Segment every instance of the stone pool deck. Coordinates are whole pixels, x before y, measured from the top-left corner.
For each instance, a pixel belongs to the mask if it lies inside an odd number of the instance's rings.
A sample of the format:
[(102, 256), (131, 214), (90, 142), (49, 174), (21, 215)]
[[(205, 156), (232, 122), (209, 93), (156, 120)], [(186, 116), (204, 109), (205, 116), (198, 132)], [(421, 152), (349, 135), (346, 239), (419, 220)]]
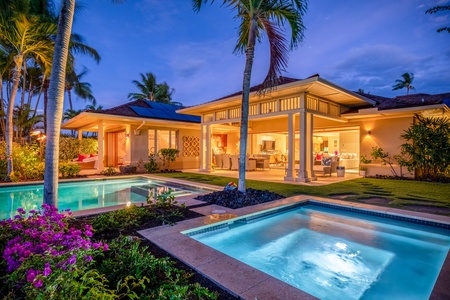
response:
[[(318, 299), (273, 277), (205, 245), (180, 232), (211, 223), (211, 218), (216, 218), (214, 211), (220, 210), (231, 215), (241, 216), (284, 205), (301, 201), (314, 200), (364, 209), (372, 210), (390, 214), (398, 214), (406, 216), (450, 224), (449, 217), (377, 206), (303, 195), (238, 209), (230, 209), (215, 205), (209, 205), (191, 209), (205, 216), (180, 222), (173, 226), (165, 226), (143, 230), (139, 232), (142, 236), (204, 275), (231, 293), (243, 299)], [(447, 286), (450, 279), (450, 254), (448, 254), (430, 299), (450, 299), (450, 291)], [(182, 201), (189, 207), (204, 203), (186, 196)]]

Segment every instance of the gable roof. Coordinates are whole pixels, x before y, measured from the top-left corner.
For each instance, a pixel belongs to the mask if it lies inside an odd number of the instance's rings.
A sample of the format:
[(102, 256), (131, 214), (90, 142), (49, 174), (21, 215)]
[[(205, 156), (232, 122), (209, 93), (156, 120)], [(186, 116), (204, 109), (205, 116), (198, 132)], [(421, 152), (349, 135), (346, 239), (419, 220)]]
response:
[(95, 111), (95, 113), (124, 116), (157, 119), (174, 121), (178, 121), (200, 123), (200, 117), (191, 115), (179, 114), (175, 111), (184, 107), (182, 106), (149, 101), (140, 99), (134, 101), (118, 106), (112, 108), (99, 111)]

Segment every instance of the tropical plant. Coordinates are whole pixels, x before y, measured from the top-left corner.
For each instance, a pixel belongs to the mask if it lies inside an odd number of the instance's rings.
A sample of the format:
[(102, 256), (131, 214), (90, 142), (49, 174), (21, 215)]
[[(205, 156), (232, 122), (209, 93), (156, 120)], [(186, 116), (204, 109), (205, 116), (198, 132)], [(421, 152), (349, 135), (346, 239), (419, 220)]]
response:
[(144, 164), (144, 167), (148, 173), (152, 173), (156, 172), (159, 168), (159, 167), (156, 161), (156, 157), (155, 154), (149, 154), (148, 158), (149, 160), (148, 162)]
[[(12, 152), (13, 132), (13, 118), (14, 104), (19, 85), (19, 82), (22, 74), (22, 70), (26, 64), (28, 59), (32, 59), (48, 68), (51, 64), (51, 56), (53, 49), (53, 42), (51, 37), (56, 31), (56, 26), (53, 24), (40, 22), (38, 18), (34, 17), (29, 18), (24, 15), (20, 15), (12, 23), (4, 19), (0, 19), (0, 48), (14, 56), (14, 65), (12, 81), (13, 85), (9, 99), (6, 112), (6, 131), (7, 155), (11, 156)], [(13, 165), (12, 160), (8, 160), (8, 172), (7, 181), (9, 176), (13, 171)]]
[(159, 150), (159, 153), (158, 153), (163, 163), (164, 168), (167, 164), (167, 169), (169, 169), (170, 165), (170, 163), (175, 161), (177, 156), (179, 152), (179, 150), (174, 148), (164, 148)]
[[(445, 5), (441, 6), (436, 6), (429, 9), (424, 13), (428, 14), (434, 14), (443, 11), (449, 11), (450, 9), (450, 5)], [(438, 28), (437, 31), (438, 33), (448, 31), (446, 32), (450, 33), (450, 27), (445, 26), (445, 27)]]
[(72, 95), (72, 89), (79, 98), (90, 101), (91, 103), (95, 103), (95, 98), (92, 94), (91, 86), (90, 83), (81, 81), (83, 77), (87, 74), (88, 70), (86, 68), (81, 72), (77, 74), (73, 68), (70, 68), (66, 74), (65, 89), (67, 93), (69, 105), (70, 110), (73, 110)]
[(395, 80), (396, 84), (394, 85), (392, 90), (399, 90), (405, 88), (407, 89), (407, 95), (408, 95), (410, 90), (415, 90), (415, 89), (412, 85), (412, 83), (414, 79), (414, 74), (412, 73), (405, 73), (401, 75), (403, 79), (404, 80), (399, 79)]
[[(284, 69), (287, 65), (287, 55), (289, 50), (289, 46), (288, 42), (282, 33), (288, 23), (291, 35), (290, 48), (294, 48), (302, 41), (304, 34), (303, 16), (307, 8), (307, 0), (224, 0), (223, 4), (231, 8), (237, 12), (236, 18), (240, 21), (239, 28), (239, 37), (235, 48), (235, 52), (240, 53), (245, 53), (246, 59), (245, 67), (243, 77), (243, 89), (241, 109), (240, 144), (240, 158), (238, 190), (243, 193), (246, 193), (245, 178), (246, 167), (245, 165), (247, 149), (249, 105), (250, 84), (256, 43), (261, 41), (263, 34), (267, 34), (270, 52), (270, 61), (268, 73), (261, 87), (267, 91), (276, 86), (278, 76)], [(198, 12), (203, 4), (214, 1), (200, 0), (193, 0), (194, 11)]]
[(81, 167), (79, 164), (72, 162), (64, 162), (59, 165), (59, 170), (62, 176), (62, 178), (72, 178), (77, 177), (80, 171), (81, 171)]
[(417, 176), (429, 179), (438, 179), (445, 176), (450, 176), (450, 118), (426, 118), (416, 115), (414, 124), (409, 127), (401, 136), (407, 142), (401, 145), (402, 153), (407, 157), (406, 164), (409, 171), (416, 170)]
[(166, 82), (161, 83), (157, 83), (156, 77), (153, 73), (149, 72), (144, 74), (142, 72), (140, 75), (142, 81), (134, 80), (132, 82), (140, 92), (136, 93), (128, 93), (128, 100), (146, 99), (152, 101), (169, 104), (182, 105), (178, 102), (172, 102), (172, 94), (174, 93), (174, 89), (169, 87)]

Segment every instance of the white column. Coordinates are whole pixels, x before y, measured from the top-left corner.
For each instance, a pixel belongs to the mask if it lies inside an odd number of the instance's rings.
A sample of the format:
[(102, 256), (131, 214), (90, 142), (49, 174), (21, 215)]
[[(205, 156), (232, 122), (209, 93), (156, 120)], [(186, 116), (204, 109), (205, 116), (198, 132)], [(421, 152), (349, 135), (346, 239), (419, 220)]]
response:
[(104, 129), (103, 122), (99, 122), (98, 127), (98, 152), (97, 171), (99, 172), (103, 171), (104, 167)]
[(300, 118), (299, 122), (300, 136), (299, 162), (299, 168), (298, 177), (296, 178), (296, 182), (308, 182), (312, 180), (309, 176), (308, 171), (307, 149), (308, 121), (306, 109), (306, 96), (303, 92), (300, 96)]
[(199, 171), (201, 172), (205, 170), (205, 125), (201, 124), (200, 139), (200, 164)]
[[(133, 136), (131, 133), (131, 126), (132, 125), (128, 124), (126, 125), (125, 126), (125, 131), (127, 136), (126, 139), (126, 153), (124, 157), (123, 158), (123, 164), (126, 165), (130, 165), (131, 163), (131, 146), (130, 146), (132, 141), (130, 140), (134, 137)], [(145, 159), (146, 161), (146, 158)]]
[(295, 116), (293, 113), (289, 113), (291, 114), (288, 114), (288, 164), (286, 169), (286, 173), (284, 179), (286, 181), (294, 181), (294, 175), (293, 175), (295, 163), (294, 161), (295, 153)]
[(212, 151), (211, 146), (212, 130), (211, 125), (206, 125), (205, 139), (206, 139), (205, 143), (206, 147), (206, 152), (205, 150), (206, 158), (206, 166), (205, 171), (208, 172), (213, 172), (212, 165)]
[(313, 169), (314, 165), (313, 144), (313, 132), (314, 126), (313, 121), (314, 115), (311, 113), (307, 113), (307, 124), (308, 128), (307, 139), (307, 163), (308, 161), (307, 167), (312, 181), (318, 180), (314, 173)]

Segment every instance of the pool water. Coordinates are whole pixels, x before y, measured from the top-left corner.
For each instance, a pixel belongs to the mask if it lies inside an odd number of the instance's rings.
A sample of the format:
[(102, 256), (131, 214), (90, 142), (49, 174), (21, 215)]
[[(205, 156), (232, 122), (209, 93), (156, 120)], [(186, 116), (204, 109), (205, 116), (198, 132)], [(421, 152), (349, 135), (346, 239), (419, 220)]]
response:
[(428, 299), (450, 248), (450, 230), (332, 208), (310, 204), (259, 217), (242, 218), (219, 225), (190, 230), (184, 233), (203, 243), (321, 299)]
[[(172, 182), (139, 177), (139, 178), (112, 179), (102, 180), (92, 180), (60, 183), (58, 187), (58, 209), (61, 210), (69, 209), (73, 211), (83, 210), (116, 205), (125, 204), (129, 201), (133, 203), (140, 202), (145, 202), (150, 192), (156, 194), (166, 191), (170, 188), (172, 191), (171, 195), (178, 197), (195, 194), (203, 193), (207, 190), (190, 186), (177, 184)], [(0, 219), (5, 219), (10, 218), (17, 214), (17, 209), (22, 208), (27, 211), (41, 207), (43, 196), (43, 184), (40, 185), (32, 185), (8, 187), (0, 188)]]

